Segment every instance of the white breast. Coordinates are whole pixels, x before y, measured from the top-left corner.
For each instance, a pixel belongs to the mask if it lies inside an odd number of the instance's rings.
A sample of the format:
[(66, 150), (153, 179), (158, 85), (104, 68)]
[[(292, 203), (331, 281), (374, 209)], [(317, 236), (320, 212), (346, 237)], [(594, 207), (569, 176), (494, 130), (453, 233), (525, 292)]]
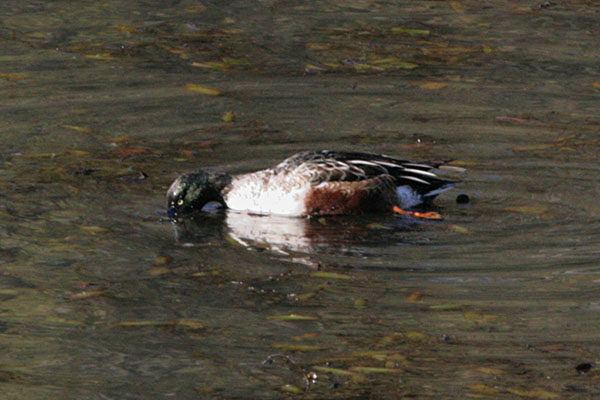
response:
[(303, 216), (306, 212), (305, 199), (308, 191), (310, 190), (310, 184), (305, 181), (290, 181), (284, 177), (274, 175), (269, 171), (261, 171), (261, 172), (237, 176), (233, 180), (231, 184), (233, 188), (223, 197), (228, 208), (232, 210), (261, 214), (270, 214), (290, 216)]

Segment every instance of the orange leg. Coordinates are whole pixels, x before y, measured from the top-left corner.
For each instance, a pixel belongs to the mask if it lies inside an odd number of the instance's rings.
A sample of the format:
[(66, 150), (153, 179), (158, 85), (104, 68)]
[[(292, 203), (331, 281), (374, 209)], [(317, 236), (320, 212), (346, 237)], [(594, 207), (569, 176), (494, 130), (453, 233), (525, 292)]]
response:
[(441, 220), (442, 216), (438, 213), (432, 211), (423, 213), (419, 212), (408, 211), (404, 210), (397, 206), (393, 206), (392, 210), (395, 214), (408, 215), (418, 218), (428, 219)]

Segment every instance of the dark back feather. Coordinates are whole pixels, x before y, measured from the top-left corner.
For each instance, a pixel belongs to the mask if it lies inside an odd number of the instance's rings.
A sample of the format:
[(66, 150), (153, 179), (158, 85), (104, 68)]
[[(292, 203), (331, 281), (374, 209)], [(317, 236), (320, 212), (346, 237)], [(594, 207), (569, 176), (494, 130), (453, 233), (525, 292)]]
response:
[(433, 197), (443, 188), (458, 183), (441, 178), (431, 171), (441, 163), (418, 163), (377, 154), (357, 152), (320, 151), (314, 152), (310, 151), (296, 154), (288, 158), (274, 168), (273, 173), (290, 172), (308, 174), (312, 184), (317, 185), (324, 182), (343, 181), (355, 181), (369, 179), (382, 175), (389, 175), (393, 177), (397, 186), (408, 185), (424, 196), (430, 193)]

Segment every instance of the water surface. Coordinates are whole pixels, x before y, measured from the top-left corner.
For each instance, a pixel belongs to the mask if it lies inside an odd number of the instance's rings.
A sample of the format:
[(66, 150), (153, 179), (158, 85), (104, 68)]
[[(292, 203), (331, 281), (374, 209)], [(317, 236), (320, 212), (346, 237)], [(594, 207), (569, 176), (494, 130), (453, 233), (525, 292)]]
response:
[[(600, 78), (596, 27), (600, 9), (592, 2), (394, 2), (368, 1), (342, 2), (159, 2), (2, 2), (1, 48), (0, 257), (0, 385), (6, 399), (269, 398), (597, 398), (598, 371), (584, 367), (598, 359), (600, 214), (597, 179)], [(164, 193), (178, 173), (206, 166), (237, 173), (270, 166), (296, 151), (321, 148), (380, 152), (416, 160), (453, 159), (449, 173), (465, 181), (435, 201), (445, 220), (434, 222), (388, 216), (291, 219), (211, 213), (176, 226), (164, 220)], [(470, 204), (455, 204), (458, 192), (470, 195)]]

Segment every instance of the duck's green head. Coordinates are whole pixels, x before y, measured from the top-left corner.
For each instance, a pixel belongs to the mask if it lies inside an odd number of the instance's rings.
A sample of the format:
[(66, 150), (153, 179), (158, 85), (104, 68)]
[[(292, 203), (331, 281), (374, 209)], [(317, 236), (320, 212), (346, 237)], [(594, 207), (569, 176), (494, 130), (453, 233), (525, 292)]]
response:
[(208, 203), (215, 201), (225, 205), (222, 194), (223, 189), (230, 183), (231, 177), (226, 174), (220, 174), (203, 171), (198, 171), (181, 175), (172, 183), (167, 192), (167, 198), (168, 216), (175, 217), (199, 211)]

